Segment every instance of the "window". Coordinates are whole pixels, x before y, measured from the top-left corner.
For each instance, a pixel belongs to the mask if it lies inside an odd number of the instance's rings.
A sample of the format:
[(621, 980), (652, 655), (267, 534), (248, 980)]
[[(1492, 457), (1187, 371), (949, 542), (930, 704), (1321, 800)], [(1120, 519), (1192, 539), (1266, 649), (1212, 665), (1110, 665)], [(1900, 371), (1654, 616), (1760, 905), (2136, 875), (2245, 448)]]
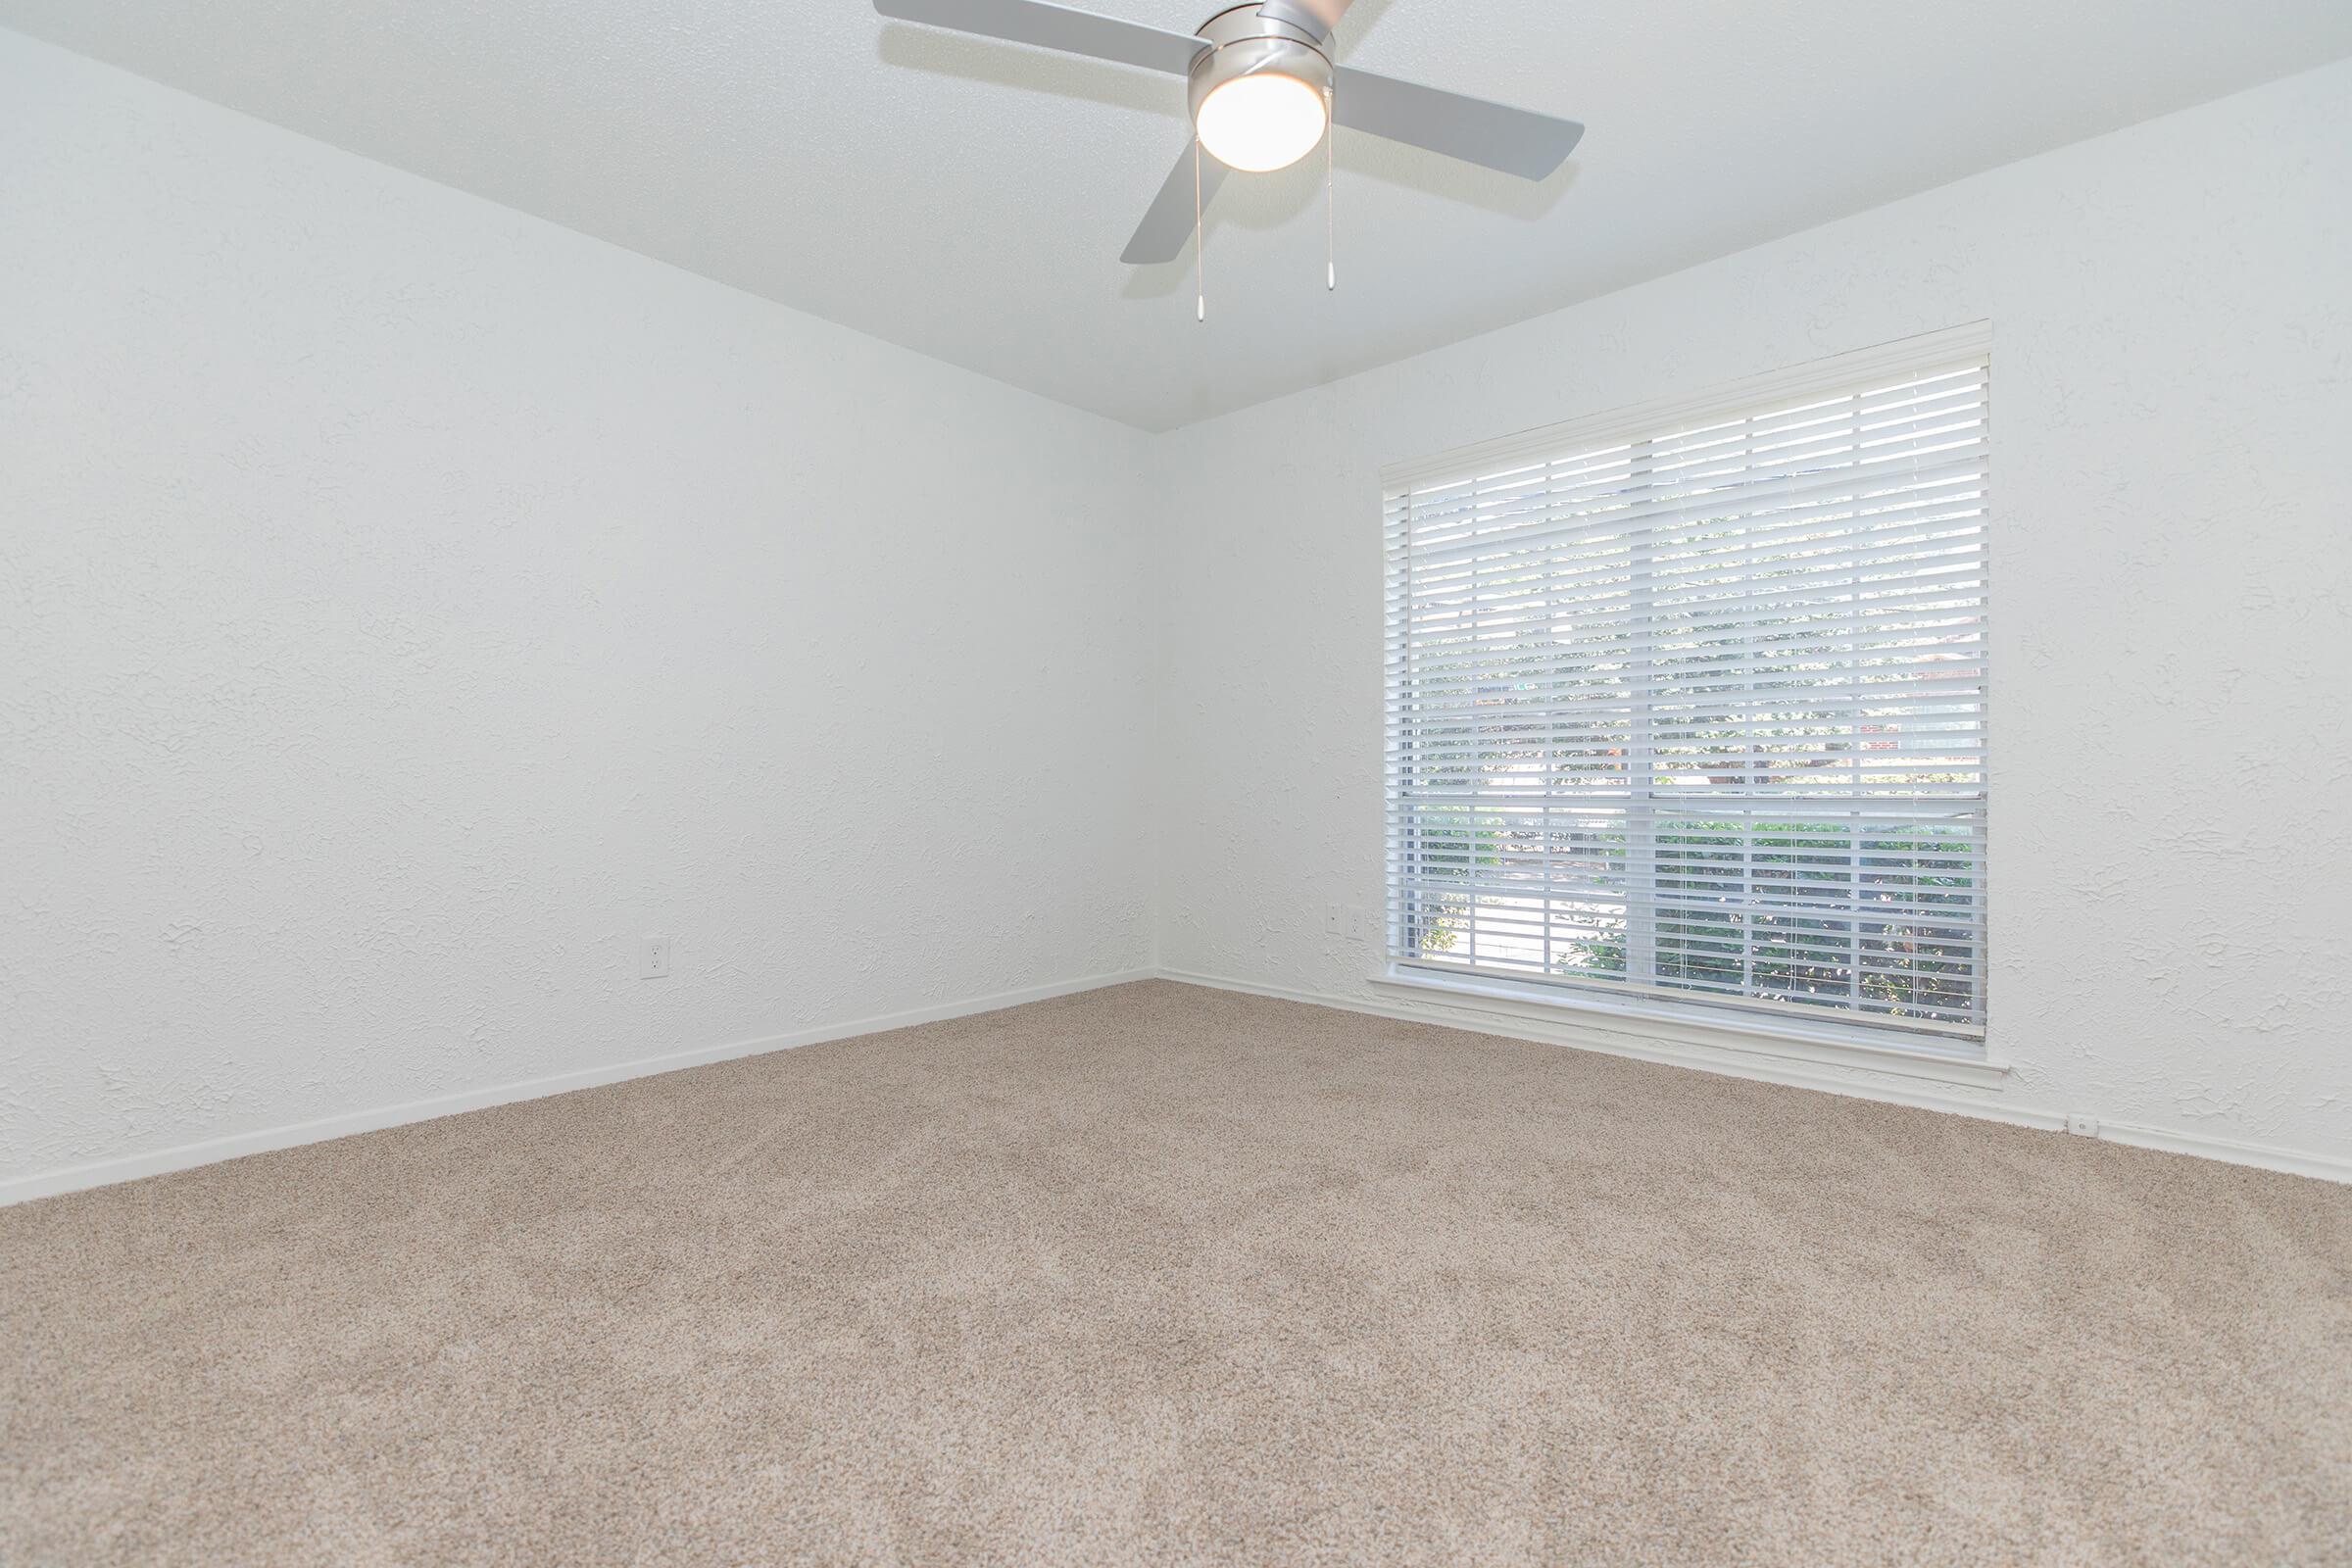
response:
[(1387, 475), (1389, 938), (1392, 963), (1665, 1006), (1858, 1026), (1928, 1049), (1980, 1053), (1985, 1010), (1985, 665), (1988, 356), (1981, 329), (1838, 360), (1689, 405), (1540, 432)]

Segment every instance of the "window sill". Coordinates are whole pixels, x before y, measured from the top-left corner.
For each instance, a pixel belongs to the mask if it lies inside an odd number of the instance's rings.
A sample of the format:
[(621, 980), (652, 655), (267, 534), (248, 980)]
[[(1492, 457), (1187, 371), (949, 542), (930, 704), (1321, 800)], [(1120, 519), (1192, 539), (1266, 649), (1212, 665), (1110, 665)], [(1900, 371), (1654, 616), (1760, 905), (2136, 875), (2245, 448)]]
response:
[(2005, 1060), (1922, 1048), (1876, 1044), (1846, 1037), (1834, 1027), (1809, 1026), (1803, 1022), (1729, 1015), (1700, 1019), (1668, 1004), (1607, 999), (1494, 980), (1462, 978), (1394, 965), (1368, 979), (1375, 989), (1409, 1000), (1445, 1004), (1561, 1027), (1604, 1029), (1675, 1046), (1708, 1049), (1984, 1088), (2004, 1087), (2011, 1068)]

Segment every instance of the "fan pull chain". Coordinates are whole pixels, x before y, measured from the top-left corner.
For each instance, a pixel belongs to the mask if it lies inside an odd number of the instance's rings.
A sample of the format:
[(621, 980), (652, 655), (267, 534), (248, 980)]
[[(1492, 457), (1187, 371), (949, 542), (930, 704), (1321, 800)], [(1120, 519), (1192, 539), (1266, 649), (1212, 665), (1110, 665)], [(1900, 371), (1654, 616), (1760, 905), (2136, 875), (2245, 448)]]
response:
[(1201, 149), (1200, 141), (1196, 135), (1195, 148), (1197, 305), (1197, 321), (1205, 321), (1205, 235), (1201, 218)]
[(1327, 290), (1336, 290), (1336, 189), (1333, 146), (1336, 134), (1336, 125), (1332, 118), (1333, 87), (1327, 82), (1324, 89), (1326, 100), (1326, 136), (1327, 258)]

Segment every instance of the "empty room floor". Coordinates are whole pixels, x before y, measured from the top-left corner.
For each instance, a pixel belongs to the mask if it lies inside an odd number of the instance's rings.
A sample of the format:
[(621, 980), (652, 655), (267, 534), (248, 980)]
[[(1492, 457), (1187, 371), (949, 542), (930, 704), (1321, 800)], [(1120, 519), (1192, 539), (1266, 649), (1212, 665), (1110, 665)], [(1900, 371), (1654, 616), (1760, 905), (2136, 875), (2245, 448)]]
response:
[(2352, 1561), (2352, 1190), (2322, 1182), (1561, 1049), (1152, 981), (916, 1029), (760, 1056), (288, 1151), (0, 1211), (7, 1388), (0, 1559), (13, 1564), (352, 1562), (2063, 1562)]

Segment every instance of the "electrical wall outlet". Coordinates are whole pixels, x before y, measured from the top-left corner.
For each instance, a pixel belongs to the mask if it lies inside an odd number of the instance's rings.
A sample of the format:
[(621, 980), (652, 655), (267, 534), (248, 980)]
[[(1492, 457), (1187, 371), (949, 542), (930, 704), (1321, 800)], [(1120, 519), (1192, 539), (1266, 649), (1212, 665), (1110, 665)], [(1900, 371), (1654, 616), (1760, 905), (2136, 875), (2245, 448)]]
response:
[(2098, 1119), (2094, 1116), (2080, 1114), (2070, 1114), (2067, 1118), (2066, 1126), (2069, 1133), (2076, 1135), (2097, 1138), (2099, 1130)]
[(643, 979), (655, 979), (667, 978), (670, 973), (672, 947), (671, 939), (664, 936), (646, 935), (641, 940), (639, 977)]

